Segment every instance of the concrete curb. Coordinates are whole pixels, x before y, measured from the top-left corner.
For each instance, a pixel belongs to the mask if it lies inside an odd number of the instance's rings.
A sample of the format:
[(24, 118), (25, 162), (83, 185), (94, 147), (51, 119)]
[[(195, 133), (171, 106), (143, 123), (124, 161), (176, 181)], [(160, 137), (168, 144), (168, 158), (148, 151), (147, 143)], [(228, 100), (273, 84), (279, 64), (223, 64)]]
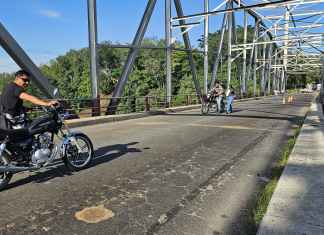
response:
[(95, 117), (91, 117), (87, 118), (79, 119), (66, 120), (66, 124), (70, 127), (72, 128), (90, 125), (92, 125), (111, 122), (121, 121), (133, 119), (142, 118), (154, 115), (161, 115), (165, 114), (169, 112), (179, 112), (193, 109), (200, 108), (200, 104), (198, 105), (182, 106), (178, 107), (161, 109), (153, 111), (137, 113), (124, 114), (116, 115), (111, 115)]
[(324, 177), (323, 173), (324, 159), (324, 147), (323, 149), (324, 138), (323, 131), (324, 133), (323, 123), (324, 119), (322, 105), (317, 102), (318, 94), (313, 100), (305, 119), (302, 127), (286, 166), (281, 176), (270, 202), (265, 215), (259, 227), (257, 235), (310, 234), (324, 234), (324, 208), (323, 204), (324, 186)]
[[(100, 124), (104, 123), (120, 121), (128, 120), (133, 119), (142, 118), (154, 115), (161, 115), (172, 112), (178, 112), (200, 108), (201, 107), (200, 103), (195, 105), (183, 106), (167, 108), (157, 110), (153, 111), (137, 113), (124, 114), (116, 115), (109, 115), (105, 116), (93, 117), (78, 119), (66, 120), (66, 124), (70, 127), (72, 128), (90, 125)], [(274, 95), (270, 96), (256, 97), (234, 100), (234, 102), (241, 102), (253, 100), (257, 100), (266, 98), (270, 98), (274, 96)]]

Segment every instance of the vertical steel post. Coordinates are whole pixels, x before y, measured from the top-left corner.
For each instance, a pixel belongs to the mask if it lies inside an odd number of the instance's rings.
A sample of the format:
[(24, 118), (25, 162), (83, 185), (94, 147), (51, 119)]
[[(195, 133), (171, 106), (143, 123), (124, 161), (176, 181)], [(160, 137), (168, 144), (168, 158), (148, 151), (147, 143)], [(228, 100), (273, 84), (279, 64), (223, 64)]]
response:
[[(267, 61), (268, 59), (267, 68), (267, 73), (266, 75), (268, 87), (267, 92), (269, 96), (271, 93), (271, 77), (272, 61), (272, 56), (273, 48), (272, 50), (273, 45), (271, 44), (270, 43), (268, 50)], [(271, 40), (270, 38), (269, 40)]]
[[(232, 61), (232, 26), (232, 13), (230, 12), (228, 12), (228, 32), (228, 52), (227, 69), (227, 89), (229, 89), (231, 81), (231, 77)], [(233, 7), (232, 2), (231, 0), (229, 2), (231, 8)]]
[(246, 48), (247, 38), (247, 31), (248, 19), (248, 15), (247, 11), (244, 11), (244, 30), (243, 41), (244, 45), (243, 54), (243, 63), (242, 80), (242, 90), (243, 96), (246, 96), (247, 91), (246, 74), (246, 64), (247, 52)]
[[(272, 73), (272, 92), (273, 94), (275, 89), (276, 91), (276, 69), (274, 66)], [(275, 64), (275, 60), (274, 58), (274, 62)]]
[[(278, 76), (278, 91), (280, 91), (280, 93), (281, 93), (283, 85), (282, 87), (282, 71), (283, 67), (280, 67), (277, 72)], [(279, 53), (278, 56), (278, 61), (277, 59), (278, 65), (282, 65), (282, 56), (281, 54), (283, 53)]]
[(265, 95), (265, 81), (266, 65), (266, 52), (267, 46), (265, 42), (266, 42), (265, 37), (264, 35), (263, 39), (264, 43), (263, 45), (262, 58), (263, 61), (262, 62), (261, 80), (261, 95)]
[[(236, 45), (237, 41), (237, 37), (236, 28), (235, 11), (234, 10), (232, 13), (231, 11), (232, 20), (231, 18), (232, 26), (232, 44), (235, 43)], [(231, 8), (233, 8), (234, 7), (233, 2), (234, 1), (229, 2), (231, 3)]]
[(284, 93), (285, 91), (285, 71), (284, 66), (281, 71), (281, 92)]
[(282, 93), (283, 92), (285, 92), (286, 88), (287, 73), (288, 55), (288, 51), (289, 29), (289, 15), (290, 17), (289, 11), (289, 7), (288, 5), (284, 16), (285, 21), (284, 28), (285, 36), (284, 34), (284, 39), (283, 62), (284, 67), (283, 71), (283, 79), (284, 85)]
[[(258, 51), (258, 46), (256, 45), (254, 45), (254, 59), (253, 76), (253, 94), (254, 98), (256, 96), (257, 82), (257, 70), (256, 72), (257, 67)], [(256, 38), (260, 37), (259, 36), (259, 29), (260, 21), (258, 20), (256, 20), (256, 24), (255, 25), (256, 29), (256, 33), (257, 37)]]
[[(190, 66), (191, 68), (192, 76), (195, 87), (196, 93), (200, 100), (201, 103), (202, 101), (202, 97), (200, 85), (198, 80), (197, 75), (196, 69), (193, 57), (191, 44), (190, 41), (188, 32), (185, 32), (184, 34), (185, 28), (181, 27), (181, 31), (183, 32), (183, 38), (188, 57)], [(177, 16), (180, 17), (184, 16), (180, 0), (174, 0), (175, 6), (177, 12)], [(180, 20), (179, 23), (181, 25), (185, 24), (185, 20)]]
[[(278, 81), (279, 79), (278, 86), (278, 92), (279, 90), (281, 94), (282, 89), (282, 85), (281, 76), (283, 67), (281, 66), (278, 70)], [(279, 55), (278, 61), (279, 65), (282, 65), (282, 56), (280, 52)]]
[[(204, 21), (204, 94), (207, 94), (208, 90), (208, 45), (209, 27), (209, 17), (210, 16), (206, 15)], [(209, 11), (209, 0), (205, 0), (204, 3), (204, 9), (205, 13)]]
[[(232, 52), (231, 58), (232, 57), (236, 58), (235, 66), (236, 66), (236, 77), (239, 82), (241, 88), (242, 86), (242, 75), (241, 62), (240, 58), (237, 58), (239, 56), (238, 53), (239, 52)], [(231, 14), (232, 16), (232, 20), (231, 18), (232, 24), (232, 35), (233, 35), (231, 43), (232, 46), (234, 42), (235, 46), (237, 43), (237, 30), (236, 23), (235, 14), (234, 10)], [(233, 0), (231, 3), (231, 7), (233, 8)], [(242, 97), (242, 91), (240, 88), (240, 94)]]
[(153, 11), (157, 0), (149, 0), (148, 2), (140, 24), (132, 43), (132, 47), (129, 52), (127, 59), (125, 63), (121, 77), (118, 81), (111, 100), (106, 112), (106, 114), (113, 114), (116, 112), (118, 104), (119, 104), (119, 98), (122, 94), (130, 73), (132, 69), (133, 65), (139, 51), (139, 46), (140, 46), (147, 28), (149, 22)]
[(273, 77), (273, 85), (272, 87), (274, 92), (274, 90), (277, 90), (277, 48), (275, 48), (274, 53), (274, 62)]
[(250, 77), (251, 71), (254, 61), (253, 62), (254, 56), (255, 47), (254, 43), (257, 42), (258, 36), (258, 27), (256, 26), (257, 24), (257, 20), (255, 23), (253, 39), (253, 43), (252, 48), (250, 53), (249, 64), (247, 71), (247, 80), (250, 80)]
[[(272, 78), (273, 76), (272, 80), (273, 78), (272, 87), (272, 93), (274, 93), (276, 89), (277, 85), (277, 79), (276, 72), (277, 70), (276, 65), (276, 61), (274, 57), (273, 61), (274, 65), (272, 68)], [(273, 53), (276, 53), (275, 49)]]
[(281, 90), (281, 68), (278, 67), (277, 70), (277, 75), (276, 73), (277, 77), (277, 90), (280, 94)]
[(31, 78), (44, 94), (49, 98), (57, 98), (59, 94), (54, 94), (57, 89), (50, 84), (48, 78), (44, 77), (40, 70), (33, 62), (30, 58), (0, 22), (0, 44), (3, 48), (8, 54), (16, 63), (20, 67), (28, 72), (31, 76)]
[[(278, 68), (277, 72), (278, 82), (278, 90), (281, 94), (282, 89), (282, 85), (281, 76), (282, 71), (281, 70), (283, 69), (282, 64), (283, 66), (282, 56), (282, 52), (280, 52), (278, 53), (277, 64)], [(280, 51), (280, 49), (277, 50)]]
[(323, 104), (323, 99), (324, 83), (324, 55), (321, 55), (320, 59), (321, 65), (320, 71), (321, 79), (321, 91), (320, 89), (322, 97), (322, 100), (321, 101), (323, 106), (324, 102)]
[[(277, 66), (278, 50), (279, 50), (276, 46), (275, 44), (275, 48), (274, 52), (275, 54), (274, 61), (274, 65), (275, 65), (273, 73), (273, 91), (279, 89), (277, 89), (279, 81), (278, 82), (277, 70)], [(278, 39), (277, 38), (277, 24), (274, 24), (274, 40)]]
[(212, 74), (212, 78), (210, 84), (210, 88), (214, 86), (217, 77), (218, 67), (219, 63), (220, 63), (222, 47), (223, 45), (225, 30), (226, 30), (227, 20), (228, 14), (225, 13), (223, 17), (223, 19), (222, 23), (220, 39), (219, 44), (217, 48), (217, 50), (215, 54), (215, 60), (213, 65)]
[(171, 106), (172, 90), (172, 71), (171, 58), (172, 54), (171, 47), (171, 0), (165, 0), (165, 34), (166, 54), (166, 105), (167, 107)]
[(97, 23), (96, 4), (96, 0), (88, 0), (88, 29), (89, 37), (90, 59), (90, 66), (92, 95), (92, 103), (93, 101), (92, 109), (93, 107), (92, 114), (93, 116), (97, 116), (100, 115), (100, 98), (98, 90), (98, 62), (97, 57), (98, 59), (97, 52)]

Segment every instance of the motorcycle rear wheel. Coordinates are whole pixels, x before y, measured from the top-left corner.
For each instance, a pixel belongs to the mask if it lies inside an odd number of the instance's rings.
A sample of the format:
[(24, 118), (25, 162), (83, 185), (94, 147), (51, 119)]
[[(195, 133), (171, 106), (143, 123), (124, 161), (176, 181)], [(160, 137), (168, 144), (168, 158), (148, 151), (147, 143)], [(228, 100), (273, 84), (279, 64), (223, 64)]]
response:
[(94, 155), (93, 145), (89, 137), (82, 133), (78, 133), (73, 136), (67, 145), (64, 153), (63, 160), (65, 164), (70, 170), (75, 171), (81, 170), (87, 168), (91, 163), (93, 159)]

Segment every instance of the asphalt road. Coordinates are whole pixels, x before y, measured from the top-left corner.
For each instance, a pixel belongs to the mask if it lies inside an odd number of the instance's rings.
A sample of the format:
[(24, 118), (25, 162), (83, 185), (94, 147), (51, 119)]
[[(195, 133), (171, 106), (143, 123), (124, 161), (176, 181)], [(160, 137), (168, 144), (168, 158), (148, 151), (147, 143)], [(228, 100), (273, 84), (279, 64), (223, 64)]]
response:
[[(243, 102), (234, 104), (234, 113), (230, 115), (212, 113), (202, 117), (199, 110), (195, 110), (112, 123), (77, 128), (89, 135), (93, 141), (96, 152), (96, 158), (91, 168), (75, 173), (68, 172), (62, 164), (38, 173), (22, 173), (15, 175), (7, 190), (0, 192), (0, 234), (178, 234), (251, 234), (257, 230), (251, 221), (251, 211), (258, 193), (267, 180), (270, 167), (280, 155), (287, 138), (292, 135), (297, 123), (302, 120), (314, 95), (298, 94), (290, 104), (282, 104), (282, 97), (277, 97)], [(90, 224), (75, 219), (75, 213), (92, 206), (104, 207), (112, 212), (110, 219), (97, 223)], [(89, 214), (94, 217), (99, 214)]]

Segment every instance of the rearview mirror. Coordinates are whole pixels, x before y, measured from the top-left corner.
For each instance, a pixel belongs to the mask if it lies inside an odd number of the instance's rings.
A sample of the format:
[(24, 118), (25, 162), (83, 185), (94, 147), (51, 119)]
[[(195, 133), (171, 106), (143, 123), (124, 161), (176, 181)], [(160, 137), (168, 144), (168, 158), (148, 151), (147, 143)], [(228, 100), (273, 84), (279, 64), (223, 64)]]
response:
[(53, 91), (53, 96), (56, 97), (58, 93), (58, 88), (55, 88)]

